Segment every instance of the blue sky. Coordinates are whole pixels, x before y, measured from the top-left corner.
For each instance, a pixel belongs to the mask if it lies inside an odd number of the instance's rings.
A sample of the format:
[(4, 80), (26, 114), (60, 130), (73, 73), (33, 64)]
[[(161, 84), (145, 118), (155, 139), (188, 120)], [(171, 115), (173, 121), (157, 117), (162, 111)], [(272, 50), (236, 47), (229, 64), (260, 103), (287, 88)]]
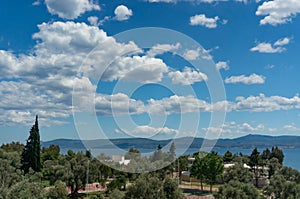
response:
[[(52, 0), (22, 1), (12, 0), (4, 3), (0, 10), (0, 111), (0, 142), (25, 141), (36, 114), (40, 116), (41, 134), (42, 140), (50, 140), (60, 138), (85, 139), (131, 137), (146, 137), (156, 139), (163, 139), (187, 136), (214, 138), (231, 138), (251, 134), (282, 135), (299, 135), (300, 131), (299, 65), (300, 39), (300, 2), (296, 0), (242, 1), (198, 0), (146, 0), (110, 1), (68, 0), (64, 1)], [(148, 30), (144, 27), (157, 27)]]

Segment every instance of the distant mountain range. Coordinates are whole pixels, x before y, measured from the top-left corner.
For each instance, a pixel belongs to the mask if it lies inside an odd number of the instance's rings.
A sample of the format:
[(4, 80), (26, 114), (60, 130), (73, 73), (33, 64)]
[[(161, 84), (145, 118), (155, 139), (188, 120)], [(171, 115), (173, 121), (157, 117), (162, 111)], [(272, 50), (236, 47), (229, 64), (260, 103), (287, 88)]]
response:
[[(200, 149), (204, 141), (205, 146), (214, 146), (214, 148), (246, 148), (246, 149), (258, 147), (259, 148), (265, 148), (269, 147), (276, 146), (283, 148), (300, 148), (300, 136), (279, 136), (253, 135), (249, 135), (232, 139), (205, 140), (202, 138), (197, 138), (187, 137), (179, 138), (172, 140), (153, 140), (145, 138), (128, 138), (112, 139), (109, 141), (118, 147), (127, 151), (129, 148), (133, 147), (138, 149), (142, 151), (145, 150), (155, 150), (158, 145), (165, 146), (173, 142), (174, 142), (177, 149), (184, 148), (185, 143), (190, 143), (189, 149), (190, 148)], [(47, 147), (52, 144), (59, 145), (62, 151), (66, 151), (69, 149), (76, 151), (85, 150), (85, 145), (89, 145), (89, 148), (96, 149), (108, 149), (112, 148), (108, 141), (104, 139), (91, 140), (87, 140), (81, 141), (82, 140), (62, 139), (55, 140), (42, 142), (42, 147)]]

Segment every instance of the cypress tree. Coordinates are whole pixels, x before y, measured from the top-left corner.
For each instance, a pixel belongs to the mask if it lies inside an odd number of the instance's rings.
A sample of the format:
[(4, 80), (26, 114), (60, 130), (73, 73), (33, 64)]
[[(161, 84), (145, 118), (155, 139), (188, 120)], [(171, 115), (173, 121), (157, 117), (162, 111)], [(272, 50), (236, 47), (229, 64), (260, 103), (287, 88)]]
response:
[(21, 168), (24, 172), (25, 174), (28, 173), (30, 168), (37, 172), (41, 170), (40, 151), (41, 150), (40, 145), (40, 139), (38, 123), (38, 116), (36, 116), (35, 124), (32, 127), (30, 131), (30, 134), (22, 153), (21, 158), (21, 162), (22, 166)]

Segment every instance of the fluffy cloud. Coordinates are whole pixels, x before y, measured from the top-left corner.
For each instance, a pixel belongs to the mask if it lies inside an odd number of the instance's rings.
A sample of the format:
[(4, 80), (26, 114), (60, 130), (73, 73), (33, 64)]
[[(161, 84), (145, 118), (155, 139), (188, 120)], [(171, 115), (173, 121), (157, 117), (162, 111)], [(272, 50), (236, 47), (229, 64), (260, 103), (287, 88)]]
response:
[[(101, 73), (103, 81), (122, 80), (126, 81), (159, 82), (164, 74), (168, 72), (166, 64), (160, 59), (146, 55), (138, 56), (137, 54), (143, 52), (134, 42), (118, 43), (113, 37), (109, 37), (104, 31), (94, 26), (89, 26), (85, 23), (65, 22), (55, 22), (51, 23), (43, 23), (38, 26), (39, 31), (32, 36), (37, 42), (29, 54), (16, 54), (8, 51), (0, 50), (0, 94), (1, 98), (0, 107), (1, 112), (0, 123), (9, 125), (18, 124), (28, 125), (32, 120), (35, 114), (39, 114), (44, 124), (62, 124), (71, 113), (72, 109), (79, 109), (95, 98), (97, 115), (112, 115), (112, 110), (117, 114), (137, 114), (144, 113), (167, 114), (196, 112), (225, 111), (267, 111), (300, 109), (300, 100), (298, 96), (290, 98), (275, 96), (267, 97), (263, 95), (246, 97), (238, 97), (234, 102), (223, 101), (212, 104), (192, 96), (173, 96), (158, 100), (150, 99), (145, 103), (141, 101), (132, 99), (124, 94), (120, 93), (110, 95), (98, 94), (94, 96), (90, 94), (95, 92), (97, 86), (90, 80), (97, 79)], [(183, 76), (192, 77), (193, 81), (200, 76), (193, 71), (186, 70), (181, 72)], [(190, 59), (204, 56), (202, 50), (196, 49), (196, 55), (186, 54)], [(72, 94), (76, 96), (79, 107), (72, 107)], [(286, 38), (276, 41), (278, 46), (287, 44)], [(77, 72), (84, 59), (86, 61), (82, 66), (82, 78)], [(74, 84), (78, 88), (72, 93)], [(170, 48), (177, 49), (177, 44)], [(165, 46), (164, 50), (171, 46)], [(90, 52), (90, 58), (86, 57)], [(157, 51), (152, 54), (161, 53)]]
[(161, 59), (151, 58), (150, 58), (146, 56), (138, 57), (140, 56), (135, 56), (131, 58), (125, 58), (117, 64), (121, 65), (124, 64), (124, 67), (129, 66), (138, 66), (127, 72), (126, 73), (122, 78), (122, 80), (128, 81), (132, 81), (144, 83), (152, 83), (159, 82), (163, 79), (163, 74), (168, 71), (168, 67), (167, 66)]
[(264, 130), (264, 125), (261, 124), (255, 127), (254, 127), (247, 123), (244, 123), (240, 126), (240, 130), (248, 132), (260, 131)]
[(201, 129), (209, 134), (222, 134), (228, 136), (233, 135), (237, 133), (242, 134), (247, 134), (251, 133), (260, 132), (264, 131), (265, 127), (263, 124), (260, 124), (256, 126), (254, 126), (248, 123), (237, 124), (236, 122), (227, 122), (220, 126), (214, 127), (214, 126), (206, 128)]
[(207, 75), (203, 73), (193, 70), (190, 67), (186, 67), (185, 66), (184, 71), (180, 72), (182, 71), (169, 72), (168, 76), (172, 79), (172, 83), (175, 84), (190, 85), (195, 83), (196, 82), (207, 81), (208, 79)]
[[(46, 126), (52, 124), (61, 124), (64, 122), (55, 119), (60, 117), (60, 119), (69, 117), (71, 109), (71, 105), (66, 104), (58, 102), (55, 96), (47, 95), (47, 93), (40, 95), (38, 87), (35, 86), (22, 81), (18, 82), (10, 81), (2, 81), (0, 84), (0, 94), (1, 98), (0, 107), (1, 112), (0, 119), (0, 124), (3, 125), (29, 125), (32, 123), (32, 119), (36, 114), (40, 115), (41, 119), (41, 125)], [(48, 111), (41, 111), (46, 109)]]
[(39, 54), (43, 53), (47, 54), (46, 50), (50, 53), (54, 54), (55, 53), (59, 54), (62, 53), (66, 54), (67, 53), (77, 54), (84, 53), (88, 53), (99, 44), (105, 41), (108, 37), (106, 33), (98, 28), (99, 27), (89, 26), (85, 23), (65, 22), (56, 22), (52, 23), (43, 23), (37, 26), (40, 31), (34, 34), (32, 38), (42, 41), (36, 45), (36, 49)]
[(159, 55), (163, 54), (167, 52), (174, 52), (179, 49), (180, 45), (180, 43), (177, 43), (173, 45), (169, 44), (158, 44), (152, 47), (147, 53), (147, 55), (151, 57), (156, 57), (154, 56)]
[(128, 132), (127, 134), (130, 134), (136, 136), (140, 136), (145, 137), (145, 136), (149, 137), (156, 136), (159, 134), (175, 135), (179, 133), (178, 130), (169, 128), (167, 127), (154, 127), (146, 125), (142, 125), (144, 126), (138, 126), (134, 129)]
[(205, 59), (209, 60), (213, 58), (212, 57), (209, 53), (213, 50), (207, 50), (198, 48), (196, 49), (188, 49), (184, 52), (183, 56), (186, 60), (190, 61), (197, 60), (199, 58)]
[[(209, 3), (222, 2), (226, 2), (230, 0), (145, 0), (151, 3), (156, 3), (160, 2), (167, 3), (171, 3), (184, 2), (188, 2), (203, 3)], [(237, 2), (241, 2), (246, 3), (250, 0), (234, 0)], [(256, 0), (257, 3), (260, 0)]]
[(122, 81), (126, 81), (146, 83), (152, 83), (159, 82), (163, 79), (163, 74), (168, 71), (167, 65), (160, 59), (150, 57), (146, 56), (135, 56), (131, 57), (122, 57), (116, 60), (104, 73), (101, 80), (106, 80), (113, 81), (111, 80), (121, 79)]
[(291, 131), (300, 131), (300, 128), (297, 127), (293, 124), (289, 125), (285, 125), (283, 128), (284, 130)]
[(225, 70), (229, 70), (230, 67), (229, 66), (228, 62), (221, 61), (216, 63), (216, 68), (219, 70), (224, 69)]
[(45, 0), (46, 5), (49, 12), (54, 15), (57, 15), (62, 18), (67, 19), (75, 19), (85, 12), (93, 10), (100, 10), (100, 6), (96, 4), (92, 3), (94, 2), (90, 0), (62, 0), (64, 1), (56, 0)]
[(261, 21), (260, 19), (260, 24), (263, 25), (269, 24), (275, 26), (279, 24), (284, 24), (291, 21), (293, 17), (300, 13), (300, 2), (297, 0), (271, 0), (269, 1), (263, 2), (263, 4), (259, 6), (256, 12), (256, 15), (261, 16), (265, 16)]
[(201, 110), (205, 110), (208, 106), (208, 104), (204, 101), (198, 99), (193, 96), (179, 96), (175, 95), (168, 98), (164, 98), (160, 100), (156, 100), (152, 99), (148, 100), (148, 103), (146, 107), (148, 112), (155, 114), (165, 114), (167, 115), (175, 113), (181, 113), (198, 112)]
[(264, 83), (266, 78), (264, 76), (255, 74), (252, 74), (249, 76), (242, 75), (238, 76), (234, 76), (228, 77), (225, 79), (225, 83), (230, 84), (230, 83), (234, 84), (238, 83), (249, 84), (262, 84)]
[(218, 15), (213, 18), (209, 18), (204, 15), (206, 14), (200, 14), (198, 15), (197, 15), (190, 17), (190, 25), (195, 26), (199, 25), (201, 26), (205, 26), (207, 28), (216, 28), (217, 26), (217, 22), (219, 19)]
[(122, 93), (116, 93), (118, 94), (109, 95), (101, 94), (97, 94), (95, 98), (95, 103), (96, 113), (100, 115), (113, 115), (132, 114), (136, 114), (144, 112), (144, 106), (143, 102), (137, 100), (131, 99), (126, 95)]
[(241, 111), (262, 112), (267, 112), (281, 110), (299, 109), (300, 107), (300, 98), (297, 96), (291, 97), (293, 98), (288, 98), (280, 96), (273, 96), (267, 97), (263, 94), (258, 95), (260, 96), (250, 96), (246, 98), (244, 97), (237, 97), (235, 103), (231, 105), (233, 110)]
[[(52, 23), (43, 23), (38, 25), (39, 31), (33, 35), (33, 38), (38, 41), (29, 55), (23, 54), (17, 55), (8, 51), (0, 50), (0, 78), (5, 78), (0, 84), (0, 95), (2, 99), (0, 106), (3, 115), (7, 115), (4, 123), (10, 124), (8, 114), (13, 115), (19, 114), (25, 118), (25, 113), (29, 112), (28, 118), (33, 117), (38, 112), (41, 116), (41, 120), (50, 119), (46, 123), (51, 124), (51, 121), (57, 124), (61, 123), (56, 119), (63, 119), (70, 116), (72, 108), (77, 109), (85, 107), (91, 100), (91, 94), (95, 93), (96, 87), (89, 78), (96, 79), (102, 74), (102, 81), (112, 81), (117, 79), (121, 79), (125, 81), (156, 82), (160, 81), (164, 73), (168, 71), (167, 67), (161, 59), (145, 56), (135, 56), (132, 52), (142, 52), (133, 42), (125, 43), (118, 43), (113, 37), (109, 37), (104, 31), (94, 26), (89, 26), (84, 23), (66, 22), (56, 22)], [(102, 103), (97, 103), (99, 113), (107, 114), (108, 112), (106, 108), (101, 112), (100, 107), (105, 107)], [(77, 103), (78, 107), (72, 107), (72, 95), (75, 95)], [(77, 77), (80, 65), (83, 77)], [(46, 117), (46, 113), (41, 113), (39, 110), (45, 111), (52, 116)], [(120, 95), (116, 95), (112, 99), (119, 99)], [(111, 63), (110, 67), (106, 68), (104, 67)], [(20, 123), (26, 124), (26, 119)], [(77, 89), (73, 92), (74, 84)], [(116, 108), (117, 112), (124, 112)], [(9, 89), (12, 94), (7, 94)], [(82, 60), (86, 60), (83, 65)], [(127, 55), (126, 52), (132, 53)], [(90, 57), (86, 56), (90, 53)], [(130, 101), (134, 105), (134, 101)]]
[(291, 39), (287, 37), (280, 39), (275, 42), (274, 45), (275, 46), (282, 46), (286, 45), (290, 43)]
[(255, 52), (256, 51), (262, 53), (280, 53), (286, 50), (286, 48), (282, 47), (290, 43), (290, 38), (286, 38), (288, 37), (284, 38), (283, 38), (276, 41), (273, 45), (270, 43), (265, 42), (259, 43), (254, 47), (249, 50), (253, 52)]
[(189, 60), (189, 61), (198, 59), (200, 55), (200, 48), (198, 48), (194, 50), (186, 50), (184, 54), (183, 53), (183, 57), (187, 60)]
[(275, 48), (271, 45), (273, 44), (262, 42), (264, 43), (260, 43), (256, 46), (250, 49), (250, 50), (254, 52), (255, 51), (262, 53), (280, 53), (286, 50), (284, 49), (286, 48), (280, 47), (275, 47)]
[[(142, 102), (137, 100), (131, 99), (127, 96), (123, 94), (116, 94), (116, 96), (102, 95), (96, 102), (97, 112), (100, 114), (111, 114), (111, 110), (113, 107), (116, 115), (128, 113), (133, 114), (148, 113), (160, 115), (183, 114), (187, 113), (208, 112), (220, 112), (227, 111), (225, 112), (238, 111), (261, 112), (268, 112), (280, 110), (300, 109), (300, 98), (297, 96), (290, 98), (279, 96), (274, 96), (266, 97), (263, 93), (258, 96), (241, 97), (237, 97), (235, 101), (219, 101), (214, 103), (210, 103), (192, 96), (178, 96), (176, 95), (156, 100), (150, 98), (145, 104)], [(248, 125), (243, 125), (244, 129), (250, 129)], [(111, 100), (115, 98), (119, 100)], [(116, 105), (112, 104), (116, 102)], [(252, 131), (259, 129), (257, 128)]]
[(89, 19), (88, 20), (90, 24), (94, 26), (98, 26), (99, 24), (99, 20), (97, 16), (91, 16), (87, 18)]
[[(39, 24), (40, 32), (33, 35), (33, 38), (42, 40), (42, 42), (37, 44), (36, 48), (37, 54), (44, 57), (51, 56), (49, 60), (53, 61), (52, 65), (56, 65), (61, 62), (59, 67), (80, 66), (83, 59), (86, 60), (82, 68), (85, 75), (92, 78), (98, 78), (101, 74), (102, 76), (101, 80), (110, 81), (121, 79), (128, 81), (135, 80), (133, 81), (148, 82), (160, 82), (164, 72), (167, 72), (167, 66), (161, 59), (148, 57), (149, 56), (134, 56), (126, 55), (126, 52), (131, 52), (141, 53), (142, 51), (137, 45), (132, 42), (125, 44), (116, 42), (114, 38), (110, 37), (102, 30), (94, 26), (89, 26), (84, 23), (64, 22), (56, 22), (52, 24), (48, 24), (44, 23), (40, 25)], [(49, 64), (45, 64), (45, 65), (49, 71)], [(85, 58), (89, 52), (90, 53), (89, 58)], [(78, 67), (74, 68), (78, 71)], [(41, 63), (42, 60), (37, 60)], [(54, 58), (58, 59), (56, 62)]]
[(123, 5), (118, 5), (120, 6), (116, 7), (115, 12), (114, 10), (115, 18), (116, 20), (121, 21), (128, 20), (133, 14), (132, 10), (127, 8), (127, 7)]
[(156, 100), (152, 99), (148, 100), (148, 104), (145, 105), (145, 112), (156, 114), (168, 115), (173, 114), (195, 113), (196, 112), (210, 112), (214, 111), (218, 112), (220, 111), (222, 112), (227, 110), (229, 105), (230, 104), (226, 101), (220, 101), (212, 104), (200, 99), (196, 98), (195, 97), (190, 95), (186, 96), (179, 96), (175, 95), (168, 98), (164, 98), (159, 100)]

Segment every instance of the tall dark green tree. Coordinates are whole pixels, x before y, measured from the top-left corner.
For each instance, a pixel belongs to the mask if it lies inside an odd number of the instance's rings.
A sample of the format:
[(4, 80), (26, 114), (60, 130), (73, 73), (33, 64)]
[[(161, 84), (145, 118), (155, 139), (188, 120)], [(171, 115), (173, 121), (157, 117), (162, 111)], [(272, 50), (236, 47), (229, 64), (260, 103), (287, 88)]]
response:
[(276, 146), (277, 147), (272, 147), (271, 153), (270, 155), (270, 159), (273, 158), (277, 158), (280, 164), (282, 164), (284, 159), (284, 155), (283, 151)]
[(172, 143), (169, 150), (169, 157), (171, 161), (174, 161), (176, 157), (176, 148), (174, 142), (172, 142)]
[(229, 150), (224, 154), (223, 159), (224, 163), (229, 163), (233, 161), (233, 155)]
[(250, 156), (250, 160), (249, 164), (254, 174), (255, 179), (255, 183), (256, 187), (258, 187), (258, 183), (260, 172), (259, 168), (260, 162), (260, 153), (257, 149), (256, 147), (252, 152)]
[(30, 168), (34, 169), (33, 170), (38, 172), (41, 171), (41, 164), (40, 151), (41, 153), (40, 140), (39, 130), (38, 121), (38, 116), (36, 116), (35, 124), (31, 127), (29, 138), (28, 138), (25, 146), (21, 155), (21, 162), (22, 166), (21, 167), (25, 174), (28, 173)]

